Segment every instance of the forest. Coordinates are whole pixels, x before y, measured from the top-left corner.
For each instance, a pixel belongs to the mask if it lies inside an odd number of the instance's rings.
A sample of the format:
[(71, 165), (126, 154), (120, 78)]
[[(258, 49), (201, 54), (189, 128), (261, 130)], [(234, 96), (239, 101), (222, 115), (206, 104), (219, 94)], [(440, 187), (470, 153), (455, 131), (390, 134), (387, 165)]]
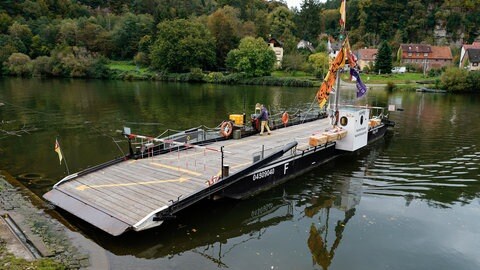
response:
[[(339, 12), (340, 0), (303, 0), (299, 8), (289, 9), (284, 1), (250, 0), (1, 0), (0, 5), (0, 64), (3, 75), (104, 78), (109, 77), (109, 61), (130, 61), (139, 67), (146, 67), (162, 74), (174, 72), (188, 72), (194, 69), (216, 72), (233, 71), (245, 71), (245, 62), (242, 66), (240, 45), (247, 50), (256, 44), (259, 38), (265, 40), (272, 36), (283, 43), (285, 59), (282, 68), (287, 69), (301, 69), (311, 52), (297, 51), (296, 44), (303, 39), (312, 43), (316, 52), (326, 51), (326, 39), (330, 36), (337, 39), (339, 32)], [(461, 43), (470, 43), (480, 36), (480, 0), (348, 0), (347, 5), (347, 17), (346, 30), (353, 49), (366, 47), (377, 48), (385, 40), (395, 52), (401, 43), (426, 43), (434, 45), (447, 45), (459, 49)], [(269, 55), (264, 62), (249, 68), (258, 70), (263, 65), (270, 65)], [(269, 72), (254, 72), (251, 76), (261, 76)], [(439, 36), (435, 30), (442, 30), (447, 35)], [(263, 53), (258, 50), (257, 59)]]

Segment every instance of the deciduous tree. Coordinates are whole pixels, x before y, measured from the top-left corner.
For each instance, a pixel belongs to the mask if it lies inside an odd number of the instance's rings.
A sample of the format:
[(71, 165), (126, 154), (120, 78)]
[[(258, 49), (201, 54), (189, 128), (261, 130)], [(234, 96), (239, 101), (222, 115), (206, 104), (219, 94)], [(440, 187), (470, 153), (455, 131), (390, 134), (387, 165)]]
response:
[(225, 67), (225, 60), (227, 55), (229, 51), (237, 47), (240, 39), (241, 23), (238, 17), (239, 11), (229, 6), (226, 6), (220, 9), (219, 9), (209, 16), (208, 15), (208, 20), (207, 25), (216, 42), (216, 47), (217, 67)]
[(313, 72), (316, 77), (321, 78), (325, 77), (329, 67), (329, 58), (327, 53), (325, 52), (321, 52), (310, 55), (308, 58), (308, 62), (312, 68)]
[(276, 60), (276, 56), (274, 52), (262, 38), (245, 37), (240, 42), (238, 49), (235, 49), (229, 52), (226, 61), (227, 67), (235, 71), (245, 73), (247, 76), (252, 77), (270, 75), (273, 70)]
[(156, 69), (164, 71), (182, 72), (190, 70), (192, 68), (209, 68), (215, 65), (215, 46), (214, 39), (205, 26), (199, 23), (182, 19), (162, 22), (158, 26), (158, 35), (150, 53), (150, 58), (152, 62), (152, 66)]

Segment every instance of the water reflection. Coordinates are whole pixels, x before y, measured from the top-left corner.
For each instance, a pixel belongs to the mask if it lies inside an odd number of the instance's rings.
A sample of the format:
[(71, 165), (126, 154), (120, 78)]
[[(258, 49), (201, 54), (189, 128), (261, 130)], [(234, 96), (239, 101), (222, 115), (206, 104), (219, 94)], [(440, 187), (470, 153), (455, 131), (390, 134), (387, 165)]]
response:
[[(324, 270), (328, 269), (334, 259), (335, 251), (340, 244), (346, 226), (348, 222), (355, 214), (355, 207), (360, 203), (361, 185), (359, 182), (346, 181), (337, 186), (338, 193), (331, 196), (325, 196), (312, 199), (312, 205), (305, 208), (305, 216), (313, 218), (317, 215), (321, 225), (317, 226), (313, 222), (310, 227), (309, 237), (307, 242), (315, 263), (321, 266)], [(330, 215), (330, 209), (335, 208), (344, 212), (344, 218), (340, 220), (331, 220)], [(328, 243), (329, 234), (334, 233), (334, 240), (332, 244)]]
[(89, 233), (89, 236), (106, 249), (119, 256), (124, 255), (133, 255), (138, 258), (151, 259), (176, 256), (188, 251), (196, 253), (211, 261), (219, 267), (227, 267), (222, 258), (246, 243), (253, 240), (260, 240), (268, 229), (282, 222), (291, 220), (293, 216), (293, 203), (284, 197), (284, 196), (243, 201), (223, 200), (218, 202), (205, 201), (183, 212), (175, 219), (165, 223), (158, 228), (140, 232), (127, 233), (118, 237), (112, 237), (69, 215), (76, 226)]
[[(119, 269), (189, 268), (180, 264), (186, 261), (198, 269), (226, 268), (263, 269), (276, 265), (283, 269), (380, 269), (395, 265), (395, 269), (446, 269), (450, 268), (477, 269), (480, 262), (475, 255), (478, 250), (478, 209), (480, 193), (480, 125), (475, 121), (480, 113), (480, 96), (418, 94), (409, 92), (389, 93), (380, 90), (371, 92), (361, 102), (381, 106), (394, 103), (405, 111), (389, 114), (397, 124), (391, 137), (351, 156), (337, 160), (261, 195), (244, 201), (206, 201), (182, 214), (176, 219), (154, 230), (113, 238), (62, 212), (72, 222), (88, 237), (109, 251)], [(100, 81), (0, 79), (0, 129), (18, 130), (25, 126), (30, 132), (17, 135), (0, 136), (0, 168), (22, 179), (23, 183), (40, 195), (66, 174), (53, 149), (55, 136), (60, 135), (70, 169), (76, 171), (111, 159), (121, 154), (112, 138), (119, 138), (115, 131), (127, 123), (140, 134), (158, 134), (167, 128), (182, 129), (200, 124), (216, 125), (230, 113), (242, 111), (245, 99), (247, 107), (259, 101), (272, 105), (274, 111), (286, 107), (310, 103), (315, 89), (294, 89), (263, 87), (168, 84), (148, 82), (110, 82)], [(366, 259), (372, 254), (380, 254), (374, 261)], [(376, 224), (369, 224), (370, 217), (376, 218)], [(346, 98), (356, 99), (353, 93)], [(177, 265), (168, 267), (170, 261)]]

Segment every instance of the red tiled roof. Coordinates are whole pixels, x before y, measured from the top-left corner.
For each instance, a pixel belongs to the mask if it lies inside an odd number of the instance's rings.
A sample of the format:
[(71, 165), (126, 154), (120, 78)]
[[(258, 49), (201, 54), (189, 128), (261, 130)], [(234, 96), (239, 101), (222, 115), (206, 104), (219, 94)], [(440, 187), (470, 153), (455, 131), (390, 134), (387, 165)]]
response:
[(445, 46), (431, 46), (431, 52), (428, 57), (430, 59), (442, 59), (451, 60), (453, 59), (452, 55), (451, 50), (449, 47)]
[(360, 49), (357, 51), (357, 55), (359, 60), (372, 61), (376, 59), (376, 56), (378, 52), (378, 49)]

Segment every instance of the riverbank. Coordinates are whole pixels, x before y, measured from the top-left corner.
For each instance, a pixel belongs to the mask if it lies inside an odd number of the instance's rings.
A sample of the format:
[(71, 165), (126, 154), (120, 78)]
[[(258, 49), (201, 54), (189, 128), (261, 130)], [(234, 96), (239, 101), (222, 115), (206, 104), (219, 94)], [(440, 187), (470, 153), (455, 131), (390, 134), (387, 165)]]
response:
[(0, 175), (0, 269), (84, 269), (91, 266), (87, 251), (74, 244), (67, 234), (67, 228), (56, 220), (51, 218), (44, 210), (34, 206), (44, 202), (37, 201), (29, 195), (25, 188), (21, 188), (8, 182), (4, 176)]

